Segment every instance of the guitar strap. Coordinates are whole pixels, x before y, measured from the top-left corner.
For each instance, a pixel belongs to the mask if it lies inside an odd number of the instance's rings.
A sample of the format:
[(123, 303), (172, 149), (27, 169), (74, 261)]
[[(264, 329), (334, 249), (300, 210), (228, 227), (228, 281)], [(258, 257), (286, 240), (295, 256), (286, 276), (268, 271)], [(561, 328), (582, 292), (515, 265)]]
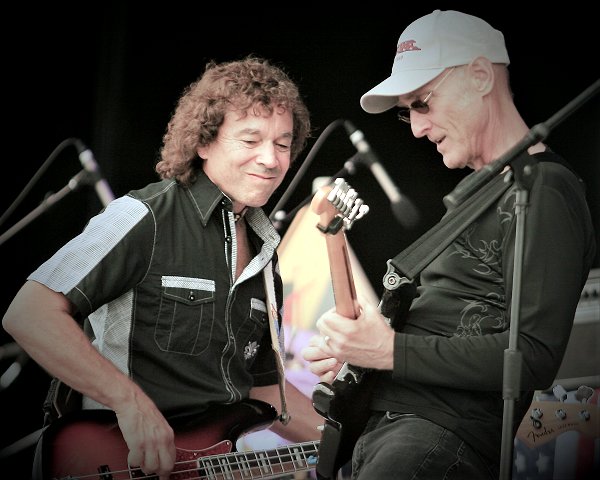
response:
[(263, 270), (266, 296), (272, 347), (275, 353), (278, 374), (279, 386), (281, 401), (281, 412), (279, 419), (284, 425), (288, 424), (291, 418), (287, 411), (287, 407), (285, 395), (285, 371), (283, 358), (285, 353), (283, 327), (279, 327), (277, 303), (274, 289), (273, 262), (271, 261)]
[(444, 217), (433, 227), (396, 256), (388, 261), (388, 267), (383, 283), (387, 290), (395, 290), (399, 287), (410, 284), (414, 286), (414, 278), (461, 234), (480, 215), (502, 196), (506, 190), (512, 185), (512, 173), (502, 175), (498, 175), (458, 206), (448, 211)]

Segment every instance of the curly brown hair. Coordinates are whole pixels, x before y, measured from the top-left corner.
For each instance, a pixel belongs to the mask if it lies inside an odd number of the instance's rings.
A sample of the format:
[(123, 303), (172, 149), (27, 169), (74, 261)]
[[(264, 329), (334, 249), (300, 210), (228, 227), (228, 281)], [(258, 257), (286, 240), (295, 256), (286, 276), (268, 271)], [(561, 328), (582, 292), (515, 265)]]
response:
[(297, 86), (282, 68), (272, 65), (268, 60), (250, 55), (241, 60), (231, 61), (218, 64), (213, 61), (208, 63), (202, 76), (186, 88), (179, 99), (174, 113), (169, 121), (155, 169), (161, 178), (174, 178), (184, 185), (189, 185), (195, 180), (197, 171), (201, 168), (201, 161), (197, 154), (197, 147), (207, 145), (215, 140), (226, 113), (232, 108), (244, 115), (251, 107), (258, 107), (272, 114), (275, 108), (292, 112), (293, 122), (293, 138), (291, 146), (291, 161), (295, 160), (306, 144), (311, 129), (309, 112), (301, 97)]

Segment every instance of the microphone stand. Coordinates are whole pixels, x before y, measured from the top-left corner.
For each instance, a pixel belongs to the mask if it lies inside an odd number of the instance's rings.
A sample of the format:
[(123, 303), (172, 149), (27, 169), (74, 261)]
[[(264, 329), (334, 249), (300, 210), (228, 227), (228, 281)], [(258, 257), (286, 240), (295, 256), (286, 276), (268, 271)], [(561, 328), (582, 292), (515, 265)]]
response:
[(503, 376), (503, 395), (504, 403), (500, 471), (500, 480), (510, 480), (512, 475), (514, 438), (513, 428), (514, 404), (520, 390), (521, 364), (521, 355), (517, 347), (519, 330), (522, 271), (525, 239), (525, 222), (526, 212), (529, 201), (529, 192), (537, 170), (535, 161), (525, 153), (529, 147), (546, 138), (550, 131), (586, 102), (600, 90), (600, 78), (545, 122), (534, 126), (523, 139), (505, 154), (474, 174), (469, 182), (457, 188), (443, 199), (446, 206), (456, 206), (492, 179), (510, 163), (517, 187), (517, 193), (515, 206), (516, 228), (511, 315), (509, 330), (509, 347), (504, 353)]
[(520, 314), (520, 302), (522, 287), (522, 270), (525, 240), (525, 224), (526, 212), (529, 201), (529, 192), (535, 179), (536, 165), (532, 159), (526, 154), (522, 154), (510, 163), (517, 188), (515, 205), (516, 227), (515, 248), (510, 322), (509, 327), (509, 346), (504, 352), (503, 377), (503, 398), (504, 402), (500, 469), (500, 479), (510, 480), (512, 475), (514, 436), (513, 432), (514, 404), (520, 392), (522, 357), (521, 353), (518, 349), (518, 341)]
[(600, 78), (545, 122), (535, 125), (526, 135), (523, 139), (510, 149), (503, 155), (474, 174), (461, 185), (445, 196), (443, 200), (446, 207), (456, 206), (503, 170), (512, 160), (525, 151), (531, 146), (543, 140), (549, 135), (550, 131), (563, 121), (596, 94), (600, 91)]
[[(61, 190), (46, 197), (41, 204), (20, 220), (0, 236), (0, 246), (9, 239), (42, 214), (69, 194), (77, 190), (83, 185), (88, 185), (93, 183), (93, 173), (83, 169), (70, 179), (68, 183)], [(18, 344), (14, 343), (3, 346), (0, 346), (0, 360), (4, 357), (14, 356), (18, 359), (10, 365), (0, 376), (0, 392), (8, 388), (21, 372), (22, 365), (29, 357), (24, 350), (22, 350)], [(6, 458), (34, 445), (43, 429), (40, 429), (31, 433), (12, 444), (0, 450), (0, 459)]]
[(70, 193), (76, 190), (82, 185), (90, 184), (91, 173), (86, 170), (81, 170), (80, 172), (70, 179), (67, 185), (57, 192), (52, 194), (45, 198), (41, 204), (20, 220), (0, 236), (0, 246), (39, 216)]

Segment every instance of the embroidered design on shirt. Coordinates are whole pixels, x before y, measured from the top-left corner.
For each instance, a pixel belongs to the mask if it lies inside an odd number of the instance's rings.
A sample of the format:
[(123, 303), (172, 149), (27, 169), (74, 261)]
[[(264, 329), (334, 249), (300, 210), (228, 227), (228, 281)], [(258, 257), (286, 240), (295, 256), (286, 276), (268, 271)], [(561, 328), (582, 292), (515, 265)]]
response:
[(503, 312), (497, 313), (493, 312), (490, 306), (495, 305), (500, 308), (503, 302), (498, 295), (492, 292), (487, 295), (485, 301), (479, 300), (461, 299), (467, 304), (461, 311), (461, 318), (454, 336), (459, 337), (482, 336), (490, 330), (497, 331), (504, 331), (507, 326), (506, 320)]
[(250, 341), (244, 348), (244, 360), (248, 360), (256, 356), (259, 346), (257, 342), (255, 341)]

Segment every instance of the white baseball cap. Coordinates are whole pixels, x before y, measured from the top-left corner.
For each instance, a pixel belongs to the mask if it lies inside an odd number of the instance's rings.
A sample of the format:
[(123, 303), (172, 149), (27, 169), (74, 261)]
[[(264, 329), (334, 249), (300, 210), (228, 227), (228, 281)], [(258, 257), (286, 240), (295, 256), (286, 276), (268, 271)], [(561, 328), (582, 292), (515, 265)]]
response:
[(416, 20), (407, 27), (399, 38), (391, 76), (364, 94), (360, 100), (361, 107), (368, 113), (381, 113), (397, 105), (397, 97), (416, 90), (436, 77), (446, 68), (459, 65), (466, 65), (479, 56), (487, 57), (492, 63), (510, 64), (503, 34), (480, 18), (456, 11), (446, 11), (437, 10)]

